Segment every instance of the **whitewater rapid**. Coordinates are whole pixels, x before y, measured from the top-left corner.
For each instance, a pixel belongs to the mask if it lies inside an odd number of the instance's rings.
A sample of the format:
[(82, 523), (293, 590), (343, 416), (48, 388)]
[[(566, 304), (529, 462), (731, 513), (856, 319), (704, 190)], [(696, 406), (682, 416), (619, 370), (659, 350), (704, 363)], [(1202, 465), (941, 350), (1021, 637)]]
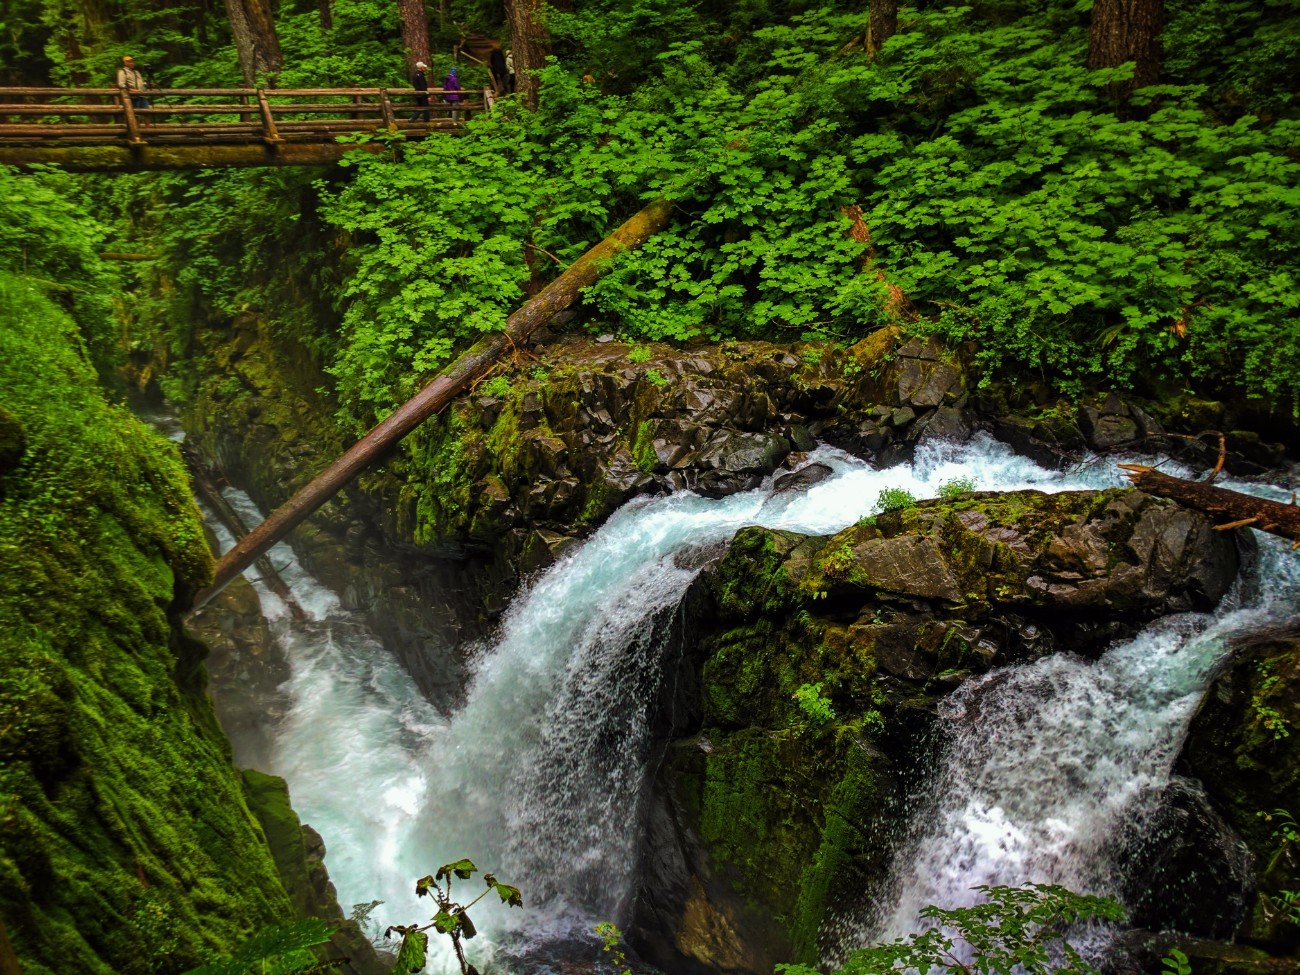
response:
[[(288, 669), (286, 714), (270, 732), (271, 770), (288, 779), (294, 806), (326, 839), (328, 867), (344, 907), (381, 899), (374, 926), (428, 919), (428, 904), (414, 898), (413, 880), (462, 855), (524, 889), (525, 911), (493, 907), (475, 918), (484, 933), (473, 945), (481, 958), (510, 930), (540, 940), (588, 932), (595, 920), (622, 918), (632, 890), (651, 706), (665, 677), (665, 624), (700, 569), (700, 560), (680, 556), (723, 543), (743, 526), (758, 525), (813, 534), (831, 534), (870, 513), (882, 488), (905, 488), (920, 500), (959, 478), (982, 490), (1098, 488), (1121, 483), (1112, 462), (1092, 464), (1065, 473), (1047, 470), (982, 436), (963, 446), (933, 444), (919, 449), (914, 463), (879, 471), (827, 447), (809, 456), (832, 467), (834, 475), (804, 491), (773, 496), (769, 486), (716, 501), (685, 494), (628, 502), (594, 535), (517, 594), (492, 641), (473, 649), (472, 678), (464, 705), (448, 719), (437, 713), (366, 625), (305, 571), (285, 543), (270, 552), (308, 618), (298, 623), (249, 569)], [(1116, 662), (1095, 667), (1062, 655), (1025, 669), (1033, 701), (1068, 693), (1097, 705), (1054, 709), (1037, 735), (1062, 739), (1062, 750), (1036, 748), (1019, 760), (1007, 754), (1005, 729), (988, 729), (989, 740), (954, 747), (951, 765), (962, 770), (961, 800), (942, 810), (943, 828), (912, 839), (918, 869), (897, 868), (897, 910), (860, 922), (851, 937), (907, 928), (921, 905), (965, 898), (972, 883), (1047, 879), (1096, 886), (1087, 870), (1068, 867), (1093, 855), (1087, 836), (1106, 827), (1137, 791), (1167, 775), (1182, 722), (1222, 645), (1208, 635), (1233, 625), (1222, 615), (1219, 623), (1192, 620), (1167, 622), (1144, 633), (1129, 655), (1147, 680), (1165, 657), (1181, 661), (1146, 691)], [(1068, 762), (1082, 775), (1100, 765), (1115, 783), (1111, 819), (1093, 811), (1100, 786), (1091, 782), (1072, 793), (1074, 775), (1051, 771)], [(1120, 741), (1152, 761), (1094, 761), (1095, 748)], [(1051, 781), (1069, 794), (1054, 802), (1022, 797), (1021, 784)], [(226, 495), (251, 525), (262, 517), (247, 496), (231, 489)], [(960, 723), (965, 689), (946, 708), (943, 721)], [(1159, 727), (1145, 728), (1137, 714), (1155, 714)], [(1096, 686), (1073, 672), (1097, 671)], [(1201, 662), (1182, 665), (1185, 650)]]

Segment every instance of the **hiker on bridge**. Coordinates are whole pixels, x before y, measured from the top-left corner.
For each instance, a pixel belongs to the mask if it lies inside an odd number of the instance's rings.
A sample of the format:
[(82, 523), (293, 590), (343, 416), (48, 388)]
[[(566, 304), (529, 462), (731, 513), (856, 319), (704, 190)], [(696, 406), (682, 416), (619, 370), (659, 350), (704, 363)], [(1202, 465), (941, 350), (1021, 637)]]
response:
[(151, 107), (150, 101), (142, 94), (147, 85), (143, 76), (136, 67), (132, 56), (128, 55), (122, 57), (122, 66), (117, 70), (116, 81), (117, 87), (127, 92), (135, 109), (147, 109)]
[(427, 123), (430, 121), (429, 97), (427, 93), (428, 89), (428, 83), (426, 75), (427, 65), (422, 61), (417, 61), (415, 65), (415, 72), (412, 80), (413, 86), (417, 93), (414, 98), (416, 109), (411, 115), (409, 121), (413, 122), (420, 121)]
[(443, 98), (451, 107), (451, 118), (452, 122), (459, 122), (461, 113), (459, 107), (462, 98), (457, 66), (453, 66), (443, 84), (444, 91)]

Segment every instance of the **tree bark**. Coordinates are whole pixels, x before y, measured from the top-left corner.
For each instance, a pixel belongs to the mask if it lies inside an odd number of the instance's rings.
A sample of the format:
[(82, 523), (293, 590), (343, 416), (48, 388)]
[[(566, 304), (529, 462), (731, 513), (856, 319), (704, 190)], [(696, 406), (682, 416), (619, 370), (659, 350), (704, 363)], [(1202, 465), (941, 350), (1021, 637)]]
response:
[(245, 84), (249, 87), (255, 87), (262, 81), (269, 87), (275, 87), (276, 77), (283, 68), (283, 58), (269, 0), (226, 0), (226, 6)]
[(897, 32), (898, 8), (898, 0), (870, 0), (869, 21), (866, 42), (866, 49), (869, 57), (873, 59), (886, 42)]
[(196, 595), (192, 609), (200, 608), (284, 536), (430, 416), (442, 411), (469, 383), (484, 375), (502, 354), (515, 347), (577, 300), (582, 290), (596, 280), (616, 255), (628, 249), (635, 249), (668, 224), (672, 205), (661, 199), (649, 204), (571, 265), (564, 273), (510, 316), (503, 331), (484, 338), (443, 371), (419, 393), (384, 420), (234, 546), (217, 563), (213, 584)]
[(1091, 17), (1088, 66), (1095, 69), (1117, 67), (1130, 61), (1135, 62), (1135, 73), (1132, 82), (1119, 86), (1121, 94), (1158, 82), (1162, 64), (1162, 46), (1160, 36), (1163, 18), (1163, 0), (1095, 0)]
[(1300, 549), (1300, 506), (1279, 502), (1165, 474), (1145, 465), (1120, 464), (1137, 488), (1147, 493), (1172, 499), (1187, 507), (1227, 521), (1217, 527), (1221, 530), (1239, 527), (1249, 527), (1290, 539)]
[(544, 5), (543, 0), (506, 0), (505, 7), (510, 30), (514, 69), (516, 74), (516, 91), (521, 94), (526, 105), (536, 109), (540, 82), (537, 74), (544, 66), (549, 50), (549, 36), (541, 21)]
[(403, 46), (406, 54), (408, 75), (413, 74), (415, 63), (420, 60), (426, 64), (431, 64), (428, 19), (423, 0), (396, 0), (401, 22), (401, 31)]
[(322, 31), (329, 31), (333, 29), (332, 10), (332, 0), (317, 0), (319, 20), (320, 27)]

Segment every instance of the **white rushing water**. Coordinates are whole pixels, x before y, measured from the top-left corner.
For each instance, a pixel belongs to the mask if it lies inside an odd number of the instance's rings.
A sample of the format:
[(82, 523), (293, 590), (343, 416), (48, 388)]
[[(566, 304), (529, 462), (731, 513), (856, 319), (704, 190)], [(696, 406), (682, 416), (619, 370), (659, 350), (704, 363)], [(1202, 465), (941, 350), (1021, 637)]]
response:
[[(491, 644), (476, 649), (466, 703), (449, 720), (440, 716), (366, 627), (305, 571), (283, 543), (270, 553), (309, 618), (297, 623), (251, 573), (291, 670), (288, 713), (273, 731), (273, 771), (288, 778), (295, 808), (327, 840), (327, 864), (343, 905), (380, 899), (379, 925), (428, 919), (428, 904), (413, 897), (413, 881), (445, 862), (466, 856), (524, 890), (526, 913), (497, 907), (475, 918), (485, 935), (473, 943), (480, 954), (512, 927), (543, 939), (590, 928), (593, 920), (618, 918), (631, 892), (650, 711), (664, 678), (662, 626), (700, 568), (690, 552), (726, 541), (741, 527), (757, 524), (816, 534), (835, 532), (869, 513), (882, 488), (903, 488), (924, 499), (959, 477), (984, 490), (1095, 488), (1120, 483), (1111, 462), (1066, 475), (1043, 469), (982, 437), (965, 446), (925, 446), (912, 464), (879, 471), (830, 449), (813, 454), (836, 473), (803, 493), (774, 496), (765, 488), (714, 501), (686, 494), (628, 503), (597, 533), (517, 595)], [(1187, 715), (1232, 618), (1184, 620), (1159, 625), (1096, 667), (1063, 655), (976, 682), (1004, 696), (995, 702), (974, 688), (957, 694), (942, 718), (951, 735), (952, 801), (935, 810), (936, 828), (912, 842), (916, 870), (899, 869), (896, 912), (873, 921), (886, 932), (908, 929), (923, 904), (962, 902), (972, 884), (1048, 879), (1093, 888), (1097, 845), (1133, 796), (1166, 775)], [(245, 494), (227, 493), (251, 524), (262, 518)]]

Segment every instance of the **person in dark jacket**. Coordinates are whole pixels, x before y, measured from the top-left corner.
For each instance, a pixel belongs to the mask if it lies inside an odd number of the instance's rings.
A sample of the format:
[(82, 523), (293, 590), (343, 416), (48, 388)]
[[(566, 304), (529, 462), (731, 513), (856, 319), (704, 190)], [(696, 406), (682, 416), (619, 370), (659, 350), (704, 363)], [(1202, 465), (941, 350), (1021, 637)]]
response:
[(462, 99), (460, 82), (458, 76), (458, 69), (453, 65), (443, 85), (444, 91), (443, 98), (451, 107), (451, 119), (454, 123), (459, 122), (461, 114), (459, 106)]
[(490, 51), (488, 63), (494, 91), (499, 96), (507, 94), (508, 90), (507, 68), (505, 55), (500, 48), (495, 48)]
[(421, 61), (416, 61), (415, 70), (412, 81), (413, 87), (417, 93), (414, 99), (417, 110), (411, 114), (409, 122), (421, 121), (426, 123), (430, 121), (429, 97), (427, 93), (428, 89), (428, 83), (426, 75), (427, 65)]

